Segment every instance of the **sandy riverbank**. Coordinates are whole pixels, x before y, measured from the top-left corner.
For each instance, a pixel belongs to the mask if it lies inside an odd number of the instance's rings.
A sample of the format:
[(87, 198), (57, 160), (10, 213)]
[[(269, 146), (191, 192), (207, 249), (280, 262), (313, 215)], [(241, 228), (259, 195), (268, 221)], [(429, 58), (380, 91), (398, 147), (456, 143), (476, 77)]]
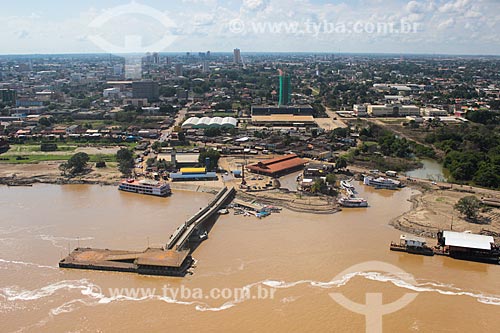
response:
[(115, 167), (110, 167), (95, 169), (94, 167), (88, 174), (70, 178), (62, 176), (59, 168), (60, 162), (51, 161), (49, 162), (41, 162), (34, 164), (12, 164), (4, 163), (0, 164), (0, 184), (13, 185), (28, 185), (38, 183), (61, 184), (94, 184), (111, 185), (118, 184), (121, 178), (119, 171)]
[(457, 203), (460, 198), (470, 195), (475, 195), (480, 198), (480, 194), (461, 192), (454, 190), (428, 190), (414, 196), (410, 199), (413, 205), (411, 210), (392, 220), (389, 224), (398, 229), (410, 233), (430, 238), (436, 238), (436, 233), (440, 230), (451, 230), (460, 232), (469, 231), (473, 233), (495, 236), (496, 242), (500, 241), (500, 209), (491, 207), (481, 213), (481, 223), (473, 223), (468, 221), (457, 211), (452, 207)]

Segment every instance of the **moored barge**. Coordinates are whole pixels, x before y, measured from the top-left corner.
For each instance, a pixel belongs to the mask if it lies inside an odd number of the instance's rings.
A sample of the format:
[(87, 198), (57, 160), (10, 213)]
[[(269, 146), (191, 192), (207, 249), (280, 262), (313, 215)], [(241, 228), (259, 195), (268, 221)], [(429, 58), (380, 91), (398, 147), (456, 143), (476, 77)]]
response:
[(494, 242), (494, 238), (491, 236), (479, 235), (466, 232), (440, 231), (437, 234), (438, 242), (438, 246), (436, 250), (436, 254), (449, 256), (456, 259), (495, 264), (500, 264), (500, 249)]
[(425, 239), (418, 237), (405, 235), (401, 235), (399, 244), (394, 242), (390, 243), (390, 250), (415, 254), (433, 256), (434, 254), (444, 256), (448, 256), (455, 259), (495, 264), (500, 264), (500, 247), (494, 243), (494, 238), (491, 236), (480, 235), (467, 232), (440, 231), (437, 233), (438, 245), (432, 248), (427, 246)]
[(401, 235), (399, 244), (391, 241), (390, 250), (409, 253), (429, 256), (433, 256), (434, 252), (432, 248), (428, 247), (424, 238), (414, 236), (406, 235)]

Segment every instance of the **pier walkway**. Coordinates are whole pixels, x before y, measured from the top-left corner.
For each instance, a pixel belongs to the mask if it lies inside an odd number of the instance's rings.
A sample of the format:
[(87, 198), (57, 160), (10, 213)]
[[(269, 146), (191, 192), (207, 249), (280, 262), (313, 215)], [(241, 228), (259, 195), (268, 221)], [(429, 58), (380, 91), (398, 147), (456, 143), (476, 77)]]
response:
[(224, 187), (206, 207), (202, 209), (189, 219), (178, 227), (170, 237), (166, 245), (166, 249), (180, 251), (184, 248), (193, 232), (202, 224), (209, 219), (221, 209), (227, 201), (233, 197), (235, 193), (235, 189), (233, 188), (229, 189)]

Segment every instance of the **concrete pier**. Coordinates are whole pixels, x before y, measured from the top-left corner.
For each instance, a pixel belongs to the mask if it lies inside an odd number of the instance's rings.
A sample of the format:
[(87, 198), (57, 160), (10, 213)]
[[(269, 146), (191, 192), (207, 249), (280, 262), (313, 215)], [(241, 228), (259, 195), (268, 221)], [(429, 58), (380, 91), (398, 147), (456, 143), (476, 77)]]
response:
[[(203, 228), (203, 224), (215, 215), (227, 203), (234, 197), (235, 189), (224, 187), (208, 205), (178, 227), (170, 237), (165, 249), (161, 248), (149, 248), (144, 251), (129, 251), (102, 249), (82, 248), (77, 248), (65, 258), (59, 262), (59, 267), (63, 268), (84, 269), (124, 272), (131, 272), (152, 275), (184, 276), (189, 268), (192, 264), (193, 260), (190, 254), (194, 250), (189, 248), (190, 240), (191, 236), (199, 237), (195, 230), (199, 230)], [(201, 241), (198, 237), (197, 242)]]

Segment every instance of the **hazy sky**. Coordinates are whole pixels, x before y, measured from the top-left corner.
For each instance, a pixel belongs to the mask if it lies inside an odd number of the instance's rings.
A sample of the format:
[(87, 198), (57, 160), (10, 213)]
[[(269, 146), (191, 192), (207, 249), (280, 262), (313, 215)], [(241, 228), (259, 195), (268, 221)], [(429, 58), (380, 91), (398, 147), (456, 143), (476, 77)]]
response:
[(365, 0), (343, 1), (309, 0), (188, 0), (176, 1), (154, 0), (139, 0), (132, 2), (117, 0), (88, 0), (84, 1), (58, 0), (13, 0), (2, 2), (0, 16), (0, 54), (121, 52), (163, 51), (167, 52), (184, 51), (230, 51), (234, 48), (240, 48), (243, 53), (253, 51), (304, 52), (421, 53), (477, 54), (500, 54), (500, 0)]

